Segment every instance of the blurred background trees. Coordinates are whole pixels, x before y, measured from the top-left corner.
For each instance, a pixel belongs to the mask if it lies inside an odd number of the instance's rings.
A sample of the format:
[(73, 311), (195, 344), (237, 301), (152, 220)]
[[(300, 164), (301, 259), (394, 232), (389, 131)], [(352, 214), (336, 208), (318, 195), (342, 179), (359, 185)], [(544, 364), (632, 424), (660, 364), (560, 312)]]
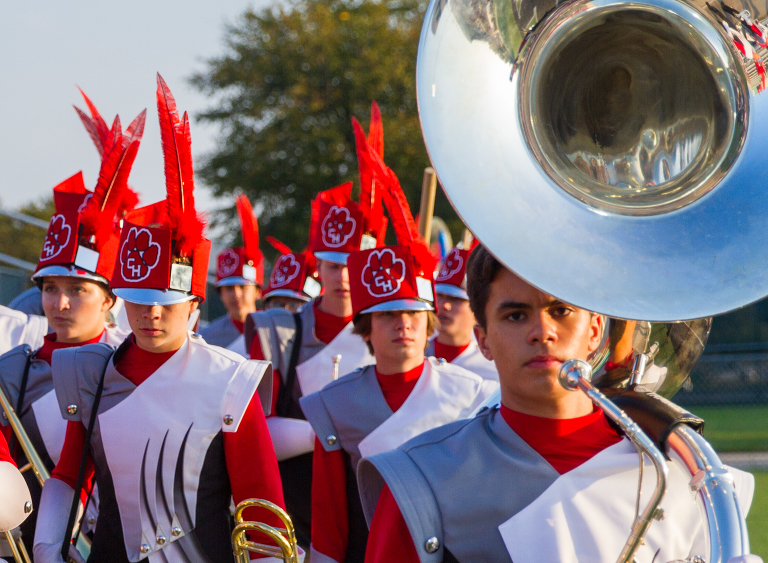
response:
[[(211, 107), (196, 118), (221, 127), (217, 149), (204, 157), (197, 173), (216, 196), (225, 197), (242, 190), (261, 212), (259, 222), (262, 233), (273, 235), (298, 250), (307, 245), (311, 199), (319, 192), (353, 179), (357, 185), (358, 170), (351, 121), (354, 115), (367, 129), (372, 99), (381, 107), (385, 134), (385, 162), (397, 173), (415, 214), (418, 210), (423, 171), (429, 163), (421, 133), (416, 106), (415, 77), (416, 52), (426, 2), (422, 0), (399, 0), (375, 2), (368, 0), (294, 0), (257, 12), (249, 11), (225, 31), (226, 54), (207, 60), (205, 69), (192, 77), (193, 84), (211, 99)], [(448, 221), (455, 239), (463, 227), (441, 192), (434, 212)], [(234, 215), (230, 209), (212, 219), (217, 223), (228, 222), (236, 232)]]

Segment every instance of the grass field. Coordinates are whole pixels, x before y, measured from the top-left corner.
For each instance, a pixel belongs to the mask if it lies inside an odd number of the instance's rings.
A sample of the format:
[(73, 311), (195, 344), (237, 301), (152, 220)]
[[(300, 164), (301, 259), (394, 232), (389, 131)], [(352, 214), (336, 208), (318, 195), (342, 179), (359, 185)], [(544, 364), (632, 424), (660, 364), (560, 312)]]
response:
[(763, 471), (759, 472), (755, 471), (756, 487), (755, 493), (749, 514), (747, 520), (750, 537), (750, 542), (751, 552), (760, 556), (766, 561), (768, 561), (768, 471)]
[(692, 407), (688, 409), (705, 420), (704, 435), (717, 452), (768, 451), (768, 406), (758, 406), (720, 407)]

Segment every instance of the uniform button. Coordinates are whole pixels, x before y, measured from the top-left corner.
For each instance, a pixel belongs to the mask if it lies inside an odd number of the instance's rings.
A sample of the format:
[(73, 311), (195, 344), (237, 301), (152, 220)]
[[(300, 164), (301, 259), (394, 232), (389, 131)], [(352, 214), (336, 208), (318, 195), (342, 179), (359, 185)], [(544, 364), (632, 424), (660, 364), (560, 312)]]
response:
[(190, 336), (192, 336), (192, 338), (198, 339), (202, 338), (201, 334), (197, 333), (194, 333)]
[(141, 544), (140, 548), (140, 552), (143, 554), (145, 554), (149, 552), (150, 550), (150, 548), (148, 544)]
[(182, 531), (183, 530), (179, 527), (173, 527), (171, 531), (172, 536), (177, 537), (178, 537), (181, 535)]
[(426, 541), (425, 546), (426, 551), (431, 554), (437, 552), (440, 547), (440, 543), (437, 537), (431, 537)]
[(234, 420), (232, 415), (228, 414), (226, 414), (225, 416), (224, 414), (223, 420), (226, 425), (232, 425)]
[(95, 521), (94, 517), (89, 517), (87, 520), (87, 521), (89, 525), (92, 525), (96, 522)]
[(447, 363), (447, 361), (443, 358), (439, 358), (438, 357), (437, 362), (439, 365), (443, 365)]
[(332, 446), (336, 444), (337, 442), (337, 437), (334, 435), (332, 434), (327, 436), (326, 441), (328, 444)]
[(167, 541), (166, 540), (165, 536), (161, 535), (159, 535), (156, 537), (156, 541), (158, 545), (165, 545), (163, 544)]
[(67, 411), (70, 415), (74, 415), (77, 413), (78, 409), (77, 405), (73, 405), (75, 404), (67, 406)]
[(31, 501), (27, 501), (24, 505), (24, 513), (27, 514), (31, 513), (33, 508), (32, 502)]

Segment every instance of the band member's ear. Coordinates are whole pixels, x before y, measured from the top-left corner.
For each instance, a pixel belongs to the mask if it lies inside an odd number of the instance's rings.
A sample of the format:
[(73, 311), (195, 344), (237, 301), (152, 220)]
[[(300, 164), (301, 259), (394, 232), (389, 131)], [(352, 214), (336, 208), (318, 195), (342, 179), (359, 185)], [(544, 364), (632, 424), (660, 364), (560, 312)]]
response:
[(602, 315), (595, 313), (590, 313), (589, 342), (589, 352), (591, 353), (597, 350), (601, 340), (601, 336), (603, 332), (603, 324), (605, 319)]
[(482, 354), (488, 361), (493, 361), (493, 358), (490, 349), (487, 345), (487, 335), (485, 330), (480, 325), (476, 324), (474, 327), (474, 333), (480, 350)]

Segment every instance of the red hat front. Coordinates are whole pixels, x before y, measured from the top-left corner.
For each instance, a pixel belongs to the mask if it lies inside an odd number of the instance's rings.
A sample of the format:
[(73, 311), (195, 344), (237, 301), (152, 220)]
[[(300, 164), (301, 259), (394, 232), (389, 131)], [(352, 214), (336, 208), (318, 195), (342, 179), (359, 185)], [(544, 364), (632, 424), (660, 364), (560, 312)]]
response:
[(443, 294), (462, 299), (468, 300), (466, 280), (466, 269), (470, 251), (454, 247), (447, 255), (441, 264), (440, 268), (436, 277), (436, 282), (435, 289), (438, 294)]
[(166, 200), (136, 210), (126, 216), (122, 228), (112, 285), (115, 294), (129, 302), (147, 305), (169, 305), (197, 298), (201, 301), (205, 300), (208, 266), (211, 244), (203, 235), (205, 224), (195, 209), (194, 186), (189, 119), (186, 113), (179, 119), (174, 98), (163, 79), (158, 75), (157, 101), (164, 158), (166, 186)]
[(259, 248), (259, 240), (258, 225), (250, 202), (246, 196), (241, 194), (236, 200), (236, 206), (240, 220), (243, 242), (243, 246), (226, 248), (217, 257), (216, 280), (216, 287), (236, 285), (251, 285), (262, 286), (264, 271), (263, 256)]
[(295, 253), (282, 243), (268, 236), (268, 241), (281, 252), (273, 267), (268, 283), (263, 295), (263, 300), (266, 301), (273, 297), (283, 296), (307, 302), (318, 296), (321, 290), (321, 285), (315, 277), (315, 268), (311, 260), (312, 256), (309, 252)]
[(143, 134), (146, 112), (142, 112), (123, 133), (118, 116), (110, 129), (106, 124), (86, 96), (86, 101), (95, 117), (89, 118), (78, 109), (90, 133), (89, 125), (98, 126), (102, 133), (97, 146), (102, 158), (98, 181), (94, 193), (87, 190), (80, 172), (54, 187), (54, 204), (56, 210), (50, 222), (37, 268), (32, 278), (40, 284), (45, 276), (81, 277), (109, 285), (112, 276), (118, 244), (119, 222), (127, 210), (131, 209), (137, 200), (136, 194), (128, 187), (127, 181)]

